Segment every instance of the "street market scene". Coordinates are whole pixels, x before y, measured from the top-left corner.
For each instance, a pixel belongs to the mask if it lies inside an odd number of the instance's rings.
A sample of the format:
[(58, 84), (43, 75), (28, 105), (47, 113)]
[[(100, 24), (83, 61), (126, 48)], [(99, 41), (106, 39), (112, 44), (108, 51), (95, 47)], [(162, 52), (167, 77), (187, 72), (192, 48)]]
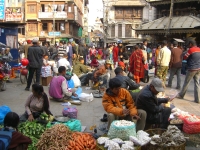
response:
[(200, 36), (200, 0), (40, 0), (36, 1), (28, 0), (0, 0), (0, 150), (200, 150), (200, 144)]

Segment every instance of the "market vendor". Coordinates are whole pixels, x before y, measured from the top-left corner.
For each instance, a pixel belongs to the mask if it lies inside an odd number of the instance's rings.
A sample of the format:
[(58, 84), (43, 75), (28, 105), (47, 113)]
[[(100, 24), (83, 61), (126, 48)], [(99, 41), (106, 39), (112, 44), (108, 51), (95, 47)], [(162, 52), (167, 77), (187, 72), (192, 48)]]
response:
[(160, 92), (164, 92), (164, 90), (162, 82), (163, 81), (158, 78), (154, 78), (151, 83), (142, 89), (139, 94), (136, 101), (137, 101), (137, 108), (145, 110), (147, 114), (146, 124), (153, 124), (160, 125), (161, 128), (165, 128), (166, 129), (169, 123), (168, 120), (171, 113), (171, 108), (165, 107), (161, 104), (163, 103), (167, 103), (171, 101), (173, 99), (167, 98), (157, 98), (156, 95)]
[(100, 84), (102, 87), (106, 87), (105, 88), (109, 86), (107, 84), (109, 80), (111, 75), (110, 74), (111, 67), (112, 63), (110, 60), (106, 60), (105, 64), (99, 66), (96, 71), (94, 71), (92, 78), (92, 80), (94, 84), (93, 88), (94, 87), (95, 88), (99, 86)]
[(49, 115), (52, 115), (49, 109), (50, 108), (49, 104), (49, 100), (47, 95), (44, 91), (43, 86), (38, 84), (33, 84), (32, 87), (32, 93), (28, 98), (26, 101), (25, 106), (25, 112), (20, 118), (21, 121), (26, 121), (28, 119), (30, 121), (32, 121), (38, 118), (42, 112), (44, 112)]
[(122, 88), (121, 87), (122, 83), (121, 82), (118, 78), (114, 78), (109, 81), (109, 87), (106, 91), (106, 92), (103, 96), (102, 100), (102, 104), (105, 110), (108, 114), (108, 129), (113, 121), (116, 120), (126, 120), (133, 121), (135, 118), (137, 121), (136, 128), (137, 132), (139, 130), (144, 130), (146, 119), (146, 112), (140, 109), (137, 109), (132, 98), (130, 94), (126, 89)]
[(49, 95), (55, 100), (61, 102), (68, 101), (66, 100), (71, 100), (71, 96), (73, 95), (73, 96), (77, 97), (77, 94), (75, 93), (75, 89), (70, 89), (68, 88), (65, 76), (66, 74), (66, 68), (63, 66), (61, 66), (58, 68), (59, 76), (54, 76), (50, 83), (49, 88)]
[(122, 84), (122, 85), (121, 87), (125, 89), (129, 90), (130, 93), (134, 101), (135, 100), (136, 100), (137, 93), (133, 93), (132, 90), (135, 90), (140, 88), (140, 85), (137, 83), (136, 83), (127, 76), (124, 76), (123, 71), (123, 69), (119, 67), (117, 67), (114, 71), (116, 75), (116, 78), (120, 79)]
[[(2, 133), (1, 132), (4, 131), (12, 132), (12, 135), (10, 143), (6, 143), (9, 144), (8, 149), (9, 150), (26, 150), (28, 149), (28, 145), (32, 143), (31, 139), (29, 137), (25, 136), (19, 132), (17, 131), (17, 127), (19, 123), (19, 118), (18, 114), (17, 114), (14, 112), (10, 112), (8, 113), (7, 113), (4, 119), (4, 128), (0, 129), (1, 130), (0, 133), (2, 139), (3, 137), (4, 139), (4, 133), (6, 132)], [(5, 147), (6, 146), (5, 142), (4, 144), (0, 144), (0, 149), (5, 149), (2, 147), (5, 143)], [(8, 137), (8, 135), (5, 135), (5, 139), (9, 138)], [(6, 142), (8, 141), (6, 140), (5, 140)]]
[(78, 62), (77, 60), (73, 66), (73, 73), (75, 73), (78, 77), (80, 80), (82, 85), (85, 85), (85, 81), (87, 76), (87, 72), (88, 74), (89, 70), (91, 70), (89, 67), (89, 66), (84, 65), (84, 58), (80, 57)]

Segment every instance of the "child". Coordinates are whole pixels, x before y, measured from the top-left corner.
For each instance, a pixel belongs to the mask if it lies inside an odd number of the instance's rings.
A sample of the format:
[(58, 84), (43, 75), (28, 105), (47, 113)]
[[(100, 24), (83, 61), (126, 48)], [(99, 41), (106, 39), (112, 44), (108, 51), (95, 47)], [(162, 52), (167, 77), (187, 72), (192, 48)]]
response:
[(48, 55), (44, 55), (43, 58), (43, 66), (49, 66), (48, 59)]

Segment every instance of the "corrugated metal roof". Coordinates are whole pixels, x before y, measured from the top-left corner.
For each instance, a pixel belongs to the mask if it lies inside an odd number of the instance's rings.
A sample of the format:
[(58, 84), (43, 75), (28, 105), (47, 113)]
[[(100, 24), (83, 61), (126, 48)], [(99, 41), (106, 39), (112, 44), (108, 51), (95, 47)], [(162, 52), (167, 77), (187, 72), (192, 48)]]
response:
[[(170, 29), (179, 29), (190, 28), (190, 29), (200, 26), (200, 18), (194, 17), (196, 16), (183, 16), (173, 17), (171, 23)], [(169, 21), (169, 17), (163, 17), (158, 19), (145, 24), (141, 25), (141, 27), (136, 29), (137, 30), (154, 30), (167, 29), (167, 28)]]

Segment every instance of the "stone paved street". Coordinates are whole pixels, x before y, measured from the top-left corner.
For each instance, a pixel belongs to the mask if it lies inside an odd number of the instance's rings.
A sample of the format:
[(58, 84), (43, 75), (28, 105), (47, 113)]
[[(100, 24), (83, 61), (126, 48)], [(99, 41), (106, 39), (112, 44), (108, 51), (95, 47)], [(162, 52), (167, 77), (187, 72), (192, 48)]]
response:
[[(24, 106), (26, 99), (31, 92), (24, 91), (24, 89), (26, 85), (22, 85), (19, 79), (20, 78), (17, 78), (13, 80), (12, 79), (13, 83), (8, 83), (7, 86), (7, 90), (3, 92), (0, 92), (0, 105), (8, 105), (12, 110), (12, 111), (16, 112), (20, 114), (24, 113), (25, 109)], [(99, 99), (95, 98), (92, 102), (83, 102), (81, 106), (76, 106), (78, 110), (78, 117), (81, 121), (82, 125), (87, 126), (87, 127), (86, 131), (90, 131), (89, 128), (94, 125), (98, 126), (103, 123), (99, 121), (102, 117), (105, 112), (101, 104), (101, 99)], [(186, 94), (185, 98), (182, 100), (178, 99), (174, 99), (173, 103), (174, 103), (176, 107), (180, 108), (182, 110), (187, 111), (193, 114), (200, 116), (200, 105), (196, 103), (192, 102), (194, 101), (193, 94), (194, 96), (193, 90), (194, 92), (193, 82), (194, 81), (192, 81)], [(54, 115), (61, 115), (62, 113), (63, 106), (61, 106), (61, 103), (51, 101), (50, 106), (51, 104), (51, 110)], [(90, 91), (92, 90), (85, 90), (85, 87), (83, 87), (83, 92), (88, 93), (92, 92)], [(176, 84), (176, 76), (174, 79), (173, 86), (171, 87), (176, 87), (175, 82)], [(189, 150), (194, 150), (197, 148), (186, 148)], [(48, 91), (47, 87), (44, 87), (46, 92), (48, 93)], [(182, 76), (182, 85), (184, 80), (184, 76)], [(167, 88), (166, 93), (171, 89)]]

